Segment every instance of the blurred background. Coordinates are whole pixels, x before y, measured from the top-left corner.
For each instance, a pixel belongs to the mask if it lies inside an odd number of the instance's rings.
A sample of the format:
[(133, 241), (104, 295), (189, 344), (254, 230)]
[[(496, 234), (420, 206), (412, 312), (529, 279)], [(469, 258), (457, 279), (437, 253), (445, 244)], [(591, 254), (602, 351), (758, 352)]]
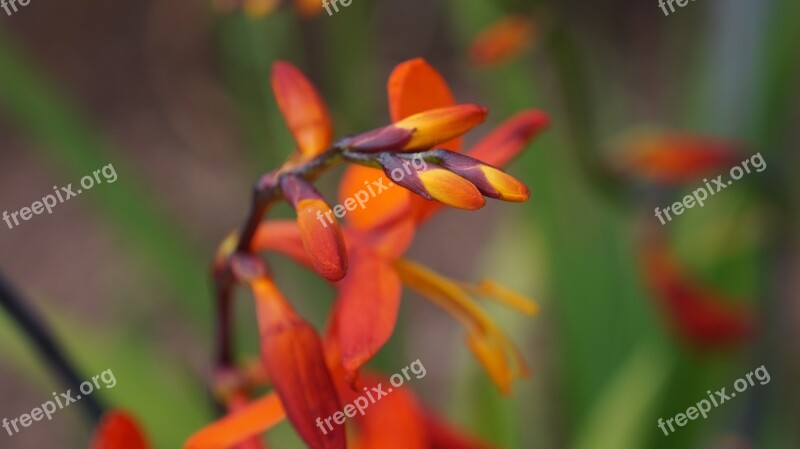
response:
[[(355, 0), (337, 13), (306, 17), (290, 2), (264, 15), (252, 13), (259, 5), (209, 1), (33, 0), (10, 17), (0, 10), (0, 210), (15, 211), (111, 163), (119, 180), (102, 184), (11, 230), (0, 222), (0, 273), (49, 326), (84, 380), (112, 368), (118, 385), (97, 394), (97, 400), (136, 413), (158, 448), (178, 448), (190, 433), (216, 417), (207, 392), (213, 344), (210, 262), (218, 243), (245, 218), (251, 187), (259, 175), (278, 166), (295, 147), (268, 86), (270, 63), (281, 58), (298, 65), (316, 83), (332, 112), (337, 137), (389, 123), (385, 82), (395, 64), (421, 55), (444, 74), (460, 102), (479, 102), (491, 110), (487, 123), (467, 135), (467, 147), (515, 112), (536, 107), (550, 114), (552, 125), (508, 169), (531, 188), (531, 200), (521, 205), (493, 202), (478, 213), (446, 211), (420, 232), (408, 256), (451, 277), (472, 281), (488, 276), (540, 302), (543, 311), (534, 319), (488, 306), (522, 348), (533, 374), (507, 398), (500, 395), (463, 344), (462, 331), (450, 317), (406, 291), (397, 332), (372, 365), (390, 374), (419, 357), (429, 374), (411, 385), (427, 405), (499, 448), (633, 449), (638, 448), (800, 448), (800, 331), (800, 259), (798, 255), (798, 152), (800, 108), (800, 4), (795, 0), (697, 0), (666, 17), (656, 1)], [(683, 186), (663, 186), (635, 173), (608, 169), (631, 154), (615, 143), (632, 132), (700, 135), (731, 142), (744, 158), (760, 151), (768, 166), (663, 227), (651, 211), (681, 199)], [(15, 418), (66, 389), (21, 328), (4, 310), (0, 315), (0, 417)], [(12, 437), (0, 433), (2, 448), (86, 448), (93, 425), (78, 403)], [(713, 312), (681, 302), (660, 266), (647, 265), (655, 249), (672, 258), (685, 280), (718, 306), (743, 311), (727, 317), (732, 327), (751, 330), (726, 339), (714, 331), (686, 333), (686, 317)], [(270, 258), (280, 284), (305, 317), (321, 327), (333, 296), (332, 287), (284, 258)], [(670, 418), (763, 364), (772, 378), (666, 437), (657, 426), (657, 418)], [(483, 55), (479, 35), (510, 16), (524, 19), (524, 31), (510, 29), (502, 55)], [(257, 354), (257, 338), (250, 299), (244, 293), (238, 302), (240, 348), (244, 354)], [(276, 448), (301, 448), (301, 444), (285, 422), (267, 436)], [(340, 169), (322, 177), (319, 188), (333, 202)], [(291, 216), (289, 208), (279, 208), (275, 215)], [(695, 178), (685, 188), (702, 186)]]

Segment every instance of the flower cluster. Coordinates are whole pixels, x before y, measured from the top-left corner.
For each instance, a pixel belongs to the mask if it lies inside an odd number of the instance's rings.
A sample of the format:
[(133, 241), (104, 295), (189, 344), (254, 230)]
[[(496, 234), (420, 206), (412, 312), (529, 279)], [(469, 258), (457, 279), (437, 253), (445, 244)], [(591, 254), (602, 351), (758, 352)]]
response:
[[(527, 201), (530, 192), (520, 181), (501, 170), (549, 122), (545, 114), (536, 110), (523, 111), (506, 122), (467, 153), (461, 153), (461, 135), (483, 122), (488, 110), (476, 104), (456, 104), (443, 77), (421, 58), (399, 64), (389, 78), (389, 100), (392, 124), (333, 142), (330, 115), (317, 90), (297, 68), (287, 62), (274, 63), (271, 81), (277, 102), (298, 147), (280, 168), (261, 177), (257, 182), (249, 215), (242, 229), (224, 240), (215, 256), (213, 270), (217, 295), (218, 341), (214, 392), (229, 414), (200, 430), (185, 443), (185, 449), (263, 448), (259, 435), (286, 418), (311, 449), (323, 449), (404, 447), (413, 449), (486, 447), (455, 431), (421, 407), (410, 390), (397, 391), (353, 420), (353, 433), (340, 426), (323, 434), (314, 423), (319, 416), (330, 416), (355, 399), (364, 387), (386, 381), (379, 375), (362, 368), (390, 338), (395, 326), (404, 284), (455, 317), (465, 327), (466, 343), (502, 393), (510, 393), (513, 381), (529, 372), (516, 347), (472, 296), (489, 298), (531, 316), (537, 312), (537, 304), (488, 279), (473, 285), (447, 278), (403, 256), (419, 227), (445, 205), (472, 211), (485, 205), (485, 197), (514, 202)], [(332, 283), (338, 293), (322, 337), (295, 309), (276, 284), (265, 261), (258, 254), (273, 251), (294, 259)], [(381, 194), (380, 200), (347, 215), (345, 225), (316, 219), (320, 214), (330, 216), (331, 208), (312, 182), (325, 169), (342, 162), (350, 163), (339, 188), (339, 198), (347, 198), (386, 174), (399, 181)], [(257, 363), (239, 364), (233, 350), (231, 304), (235, 285), (245, 286), (253, 295), (260, 334), (260, 358)], [(284, 199), (295, 211), (297, 220), (263, 220), (271, 205)], [(265, 397), (252, 399), (256, 389), (268, 385), (273, 389)], [(426, 164), (409, 164), (413, 158), (424, 160)], [(404, 177), (391, 176), (397, 170), (403, 170)]]

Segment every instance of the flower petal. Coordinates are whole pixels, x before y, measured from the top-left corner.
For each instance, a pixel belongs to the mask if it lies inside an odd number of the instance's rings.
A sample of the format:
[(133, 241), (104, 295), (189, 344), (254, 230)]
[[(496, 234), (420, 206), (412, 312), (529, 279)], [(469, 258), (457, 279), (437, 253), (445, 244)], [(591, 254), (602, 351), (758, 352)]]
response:
[(389, 126), (413, 131), (411, 138), (403, 147), (403, 151), (423, 150), (438, 146), (449, 140), (458, 137), (467, 132), (484, 121), (488, 112), (486, 108), (477, 104), (463, 104), (441, 108), (433, 109), (412, 115)]
[(326, 365), (320, 340), (314, 328), (298, 316), (271, 280), (263, 276), (250, 283), (257, 304), (257, 315), (261, 338), (261, 351), (263, 360), (271, 381), (280, 398), (289, 420), (300, 436), (313, 449), (345, 449), (345, 434), (343, 426), (324, 434), (314, 424), (318, 418), (330, 416), (340, 409), (336, 391)]
[(513, 15), (501, 19), (493, 23), (474, 38), (469, 47), (469, 56), (470, 62), (476, 65), (484, 65), (497, 64), (510, 59), (520, 54), (530, 45), (535, 29), (533, 21), (528, 17)]
[(428, 169), (418, 173), (419, 178), (427, 193), (434, 199), (455, 208), (470, 210), (474, 210), (482, 208), (485, 204), (485, 200), (477, 188), (467, 180), (448, 170), (435, 167), (429, 167)]
[(283, 407), (277, 394), (273, 392), (244, 406), (222, 418), (204, 427), (192, 435), (184, 445), (182, 449), (228, 449), (248, 439), (267, 431), (286, 417)]
[(349, 382), (353, 382), (361, 366), (374, 356), (392, 335), (396, 321), (400, 302), (401, 284), (396, 272), (388, 262), (365, 247), (356, 246), (352, 248), (350, 273), (339, 283), (337, 306), (339, 345), (342, 353), (342, 362)]
[[(387, 88), (389, 105), (392, 121), (397, 122), (415, 114), (430, 110), (455, 105), (455, 100), (447, 83), (440, 73), (421, 58), (416, 58), (397, 65), (390, 75)], [(441, 147), (454, 151), (460, 151), (462, 139), (458, 138), (442, 144)]]
[(96, 428), (90, 444), (90, 449), (149, 449), (150, 446), (143, 432), (135, 418), (126, 412), (119, 410), (115, 410), (106, 414), (102, 419)]
[(332, 135), (332, 125), (328, 110), (318, 92), (309, 80), (292, 64), (282, 61), (278, 61), (272, 64), (272, 87), (279, 107), (297, 143), (303, 159), (307, 160), (325, 151), (331, 143)]
[(679, 336), (695, 347), (702, 349), (712, 349), (739, 345), (751, 337), (754, 329), (752, 313), (736, 306), (730, 305), (733, 301), (703, 287), (688, 278), (677, 263), (660, 236), (654, 234), (647, 237), (650, 241), (645, 245), (644, 254), (645, 275), (655, 296), (660, 299), (667, 312), (669, 320)]
[[(356, 417), (359, 431), (356, 449), (428, 449), (428, 434), (423, 412), (414, 394), (408, 388), (397, 388), (390, 394), (371, 404), (364, 415)], [(380, 376), (364, 376), (368, 378), (363, 383), (368, 387), (380, 384), (387, 385), (390, 381)]]
[(436, 273), (420, 265), (404, 259), (399, 259), (392, 262), (404, 283), (451, 314), (466, 328), (468, 344), (494, 383), (503, 394), (510, 394), (511, 384), (514, 379), (528, 375), (529, 370), (518, 350), (487, 313), (477, 306), (459, 284)]
[(549, 118), (545, 113), (537, 110), (526, 110), (515, 115), (506, 121), (483, 139), (467, 153), (471, 157), (479, 160), (489, 165), (497, 167), (504, 167), (528, 144), (533, 137), (549, 125)]
[(446, 169), (451, 171), (473, 183), (480, 192), (487, 197), (516, 202), (525, 202), (529, 197), (529, 191), (527, 187), (515, 178), (497, 168), (487, 165), (476, 159), (457, 153), (441, 150), (433, 152), (440, 160), (439, 165)]
[(379, 226), (384, 223), (391, 220), (409, 207), (411, 195), (408, 191), (398, 186), (388, 184), (391, 182), (380, 169), (356, 165), (352, 165), (346, 170), (339, 187), (339, 200), (342, 205), (349, 198), (369, 195), (369, 202), (364, 203), (366, 207), (360, 207), (348, 212), (346, 216), (347, 223), (359, 229), (368, 229)]
[(304, 247), (299, 228), (296, 222), (291, 220), (271, 220), (260, 223), (251, 246), (254, 252), (265, 251), (277, 251), (289, 257), (308, 268), (313, 270), (314, 266), (309, 256)]
[(739, 162), (742, 157), (739, 145), (733, 143), (702, 136), (674, 133), (643, 132), (624, 137), (618, 145), (619, 151), (617, 158), (612, 164), (619, 172), (636, 176), (644, 179), (668, 184), (686, 182), (724, 170)]

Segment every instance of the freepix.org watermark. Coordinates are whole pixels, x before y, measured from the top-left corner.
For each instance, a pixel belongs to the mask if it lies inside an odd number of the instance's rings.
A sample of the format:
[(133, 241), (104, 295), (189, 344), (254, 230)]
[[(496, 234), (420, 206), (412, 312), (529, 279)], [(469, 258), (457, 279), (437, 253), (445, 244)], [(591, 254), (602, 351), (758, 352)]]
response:
[(320, 416), (316, 419), (316, 425), (325, 436), (326, 434), (334, 429), (332, 422), (337, 425), (343, 425), (347, 418), (353, 418), (357, 413), (362, 416), (365, 414), (368, 407), (394, 391), (392, 387), (397, 388), (403, 385), (405, 381), (411, 380), (410, 372), (415, 375), (415, 379), (420, 379), (426, 376), (426, 369), (418, 358), (417, 360), (401, 370), (402, 374), (398, 373), (392, 375), (389, 380), (392, 386), (384, 389), (381, 383), (370, 389), (364, 386), (363, 390), (366, 394), (358, 397), (350, 404), (345, 405), (342, 411), (338, 411), (323, 420)]
[(16, 211), (8, 212), (7, 210), (2, 212), (2, 219), (10, 230), (21, 225), (21, 221), (28, 221), (35, 215), (39, 215), (46, 211), (48, 214), (52, 214), (53, 208), (58, 205), (82, 193), (84, 189), (88, 190), (97, 184), (102, 184), (104, 180), (109, 184), (114, 183), (117, 179), (117, 174), (112, 164), (107, 165), (94, 171), (91, 175), (87, 175), (80, 179), (80, 185), (82, 189), (75, 190), (70, 182), (67, 186), (61, 187), (53, 186), (53, 192), (42, 197), (40, 201), (33, 202), (30, 207), (23, 207)]
[(107, 369), (101, 373), (92, 377), (91, 381), (85, 381), (79, 385), (79, 390), (80, 394), (74, 393), (70, 389), (63, 393), (52, 393), (53, 400), (48, 400), (37, 407), (32, 409), (30, 413), (25, 413), (13, 419), (3, 418), (2, 422), (2, 426), (10, 436), (20, 433), (23, 428), (28, 428), (35, 422), (41, 421), (46, 417), (48, 421), (53, 419), (53, 415), (58, 411), (80, 400), (85, 396), (91, 395), (95, 391), (104, 388), (109, 389), (115, 387), (117, 382), (111, 369)]
[[(0, 0), (0, 6), (4, 9), (8, 16), (10, 16), (18, 11), (17, 4), (21, 6), (27, 6), (30, 2), (30, 0)], [(13, 9), (13, 14), (12, 12)]]
[[(676, 10), (673, 5), (675, 2), (678, 6), (683, 7), (687, 6), (690, 0), (662, 0), (658, 0), (658, 4), (666, 16), (667, 16), (671, 13), (667, 11), (667, 5), (673, 14)], [(693, 2), (696, 0), (691, 0)]]
[(760, 385), (765, 385), (769, 383), (771, 378), (764, 364), (755, 370), (736, 380), (733, 386), (736, 391), (728, 394), (725, 387), (713, 393), (709, 390), (706, 392), (710, 398), (701, 400), (687, 409), (685, 413), (679, 413), (665, 421), (660, 417), (658, 421), (658, 426), (662, 431), (667, 436), (676, 431), (673, 422), (680, 427), (685, 426), (690, 420), (694, 420), (701, 416), (704, 420), (713, 406), (717, 407), (727, 402), (736, 396), (736, 392), (745, 392), (751, 386), (755, 385), (754, 378), (759, 381)]
[[(344, 217), (348, 211), (354, 211), (358, 205), (362, 210), (366, 207), (366, 203), (394, 185), (394, 182), (384, 183), (385, 179), (381, 176), (378, 180), (371, 183), (364, 181), (365, 187), (357, 192), (352, 196), (344, 200), (343, 203), (335, 205), (332, 209), (323, 214), (321, 211), (317, 211), (317, 219), (326, 227), (330, 224), (334, 223), (333, 215), (340, 219)], [(389, 174), (393, 181), (399, 182), (412, 173), (412, 168), (416, 171), (426, 170), (427, 165), (421, 155), (415, 155), (409, 160), (403, 161), (403, 167), (394, 168)]]
[(726, 183), (721, 174), (709, 182), (708, 179), (703, 179), (705, 186), (695, 190), (691, 195), (686, 195), (681, 202), (676, 202), (669, 206), (663, 209), (655, 207), (655, 215), (663, 226), (668, 221), (672, 221), (672, 213), (676, 216), (682, 215), (686, 209), (692, 208), (696, 205), (703, 207), (706, 200), (733, 184), (733, 181), (739, 180), (746, 174), (751, 174), (751, 166), (757, 172), (762, 172), (767, 166), (760, 152), (745, 160), (742, 163), (731, 168), (730, 173), (731, 178)]

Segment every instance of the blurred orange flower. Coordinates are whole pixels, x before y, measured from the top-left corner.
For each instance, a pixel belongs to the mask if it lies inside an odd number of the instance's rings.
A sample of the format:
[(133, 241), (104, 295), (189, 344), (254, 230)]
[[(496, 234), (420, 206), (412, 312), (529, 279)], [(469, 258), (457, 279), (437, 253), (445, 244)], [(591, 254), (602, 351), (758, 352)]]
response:
[(676, 133), (641, 132), (623, 138), (617, 145), (619, 151), (614, 153), (615, 161), (611, 164), (618, 172), (653, 182), (668, 184), (678, 184), (720, 172), (739, 162), (742, 158), (740, 146), (734, 143), (708, 137)]
[(532, 19), (525, 16), (513, 15), (502, 18), (491, 24), (474, 38), (469, 47), (469, 59), (471, 63), (480, 66), (485, 66), (497, 64), (513, 59), (530, 47), (535, 36), (536, 27)]
[(115, 410), (106, 414), (101, 420), (94, 432), (89, 448), (92, 449), (149, 449), (151, 447), (138, 423), (134, 417), (128, 413), (120, 410)]

